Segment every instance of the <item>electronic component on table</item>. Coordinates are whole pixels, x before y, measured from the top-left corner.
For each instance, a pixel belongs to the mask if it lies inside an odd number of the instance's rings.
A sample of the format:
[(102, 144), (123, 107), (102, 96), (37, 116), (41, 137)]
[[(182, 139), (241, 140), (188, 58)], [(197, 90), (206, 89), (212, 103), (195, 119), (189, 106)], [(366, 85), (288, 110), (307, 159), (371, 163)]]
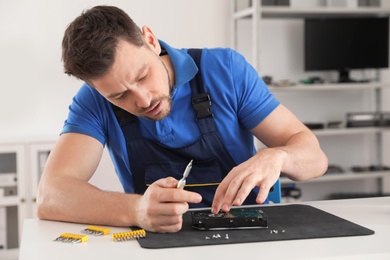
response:
[(208, 210), (192, 211), (192, 227), (197, 229), (204, 230), (224, 229), (251, 228), (268, 228), (268, 218), (264, 212), (260, 209), (246, 208), (234, 208), (227, 212), (222, 212), (215, 214), (212, 213)]
[(112, 234), (112, 240), (115, 242), (127, 241), (130, 240), (142, 238), (146, 237), (146, 231), (143, 229), (139, 229), (141, 230), (127, 231), (123, 232), (115, 233)]
[(80, 231), (83, 233), (92, 235), (97, 236), (106, 235), (110, 233), (110, 229), (109, 228), (94, 226), (89, 226), (85, 229)]
[(88, 241), (88, 237), (87, 235), (83, 235), (68, 233), (64, 233), (62, 234), (53, 241), (56, 241), (70, 243), (79, 243)]

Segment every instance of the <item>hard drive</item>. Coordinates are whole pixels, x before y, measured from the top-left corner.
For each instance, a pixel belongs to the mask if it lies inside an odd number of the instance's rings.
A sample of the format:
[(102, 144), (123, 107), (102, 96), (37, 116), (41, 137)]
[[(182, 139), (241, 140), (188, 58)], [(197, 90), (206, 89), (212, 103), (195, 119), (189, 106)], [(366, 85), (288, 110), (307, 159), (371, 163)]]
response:
[(234, 208), (227, 212), (222, 212), (215, 214), (211, 213), (210, 210), (192, 211), (192, 227), (201, 230), (229, 229), (246, 228), (268, 228), (268, 218), (264, 212), (260, 209), (246, 208)]

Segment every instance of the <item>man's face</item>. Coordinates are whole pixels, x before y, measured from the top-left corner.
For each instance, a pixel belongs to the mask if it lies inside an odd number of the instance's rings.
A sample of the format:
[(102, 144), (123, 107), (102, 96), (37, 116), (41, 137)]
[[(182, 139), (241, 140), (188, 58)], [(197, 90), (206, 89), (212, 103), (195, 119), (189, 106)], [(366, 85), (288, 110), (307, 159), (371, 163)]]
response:
[(147, 118), (153, 120), (160, 120), (166, 117), (170, 113), (171, 107), (171, 93), (172, 87), (167, 68), (155, 51), (147, 45), (141, 47), (135, 46), (124, 41), (121, 41), (116, 52), (115, 61), (112, 67), (106, 75), (96, 80), (91, 81), (92, 84), (100, 94), (113, 104), (127, 111), (136, 116)]

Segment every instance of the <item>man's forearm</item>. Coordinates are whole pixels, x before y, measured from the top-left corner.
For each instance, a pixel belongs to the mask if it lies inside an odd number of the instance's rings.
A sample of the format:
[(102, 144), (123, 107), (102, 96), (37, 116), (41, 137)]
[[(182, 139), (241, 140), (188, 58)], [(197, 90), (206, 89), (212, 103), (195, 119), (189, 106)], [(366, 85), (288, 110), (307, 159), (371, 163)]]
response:
[(322, 176), (326, 170), (328, 166), (328, 161), (327, 157), (322, 150), (316, 137), (312, 133), (307, 131), (303, 131), (293, 136), (288, 142), (285, 146), (279, 147), (276, 149), (280, 149), (287, 153), (286, 159), (283, 165), (282, 172), (286, 174), (290, 179), (297, 181), (302, 181)]
[(65, 176), (59, 177), (51, 177), (50, 180), (46, 180), (41, 183), (38, 193), (38, 197), (37, 201), (38, 209), (37, 213), (39, 218), (53, 220), (101, 225), (122, 226), (129, 226), (136, 225), (135, 212), (135, 206), (140, 196), (135, 194), (128, 194), (113, 192), (102, 191), (86, 182)]

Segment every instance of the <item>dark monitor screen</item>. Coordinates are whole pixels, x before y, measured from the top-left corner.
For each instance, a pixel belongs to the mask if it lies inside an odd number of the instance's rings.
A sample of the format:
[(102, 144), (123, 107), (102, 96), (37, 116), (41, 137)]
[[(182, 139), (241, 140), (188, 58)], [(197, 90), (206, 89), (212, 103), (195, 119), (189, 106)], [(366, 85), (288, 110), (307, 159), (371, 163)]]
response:
[(340, 73), (339, 82), (346, 82), (351, 81), (349, 77), (349, 71), (352, 69), (368, 69), (387, 68), (389, 65), (389, 17), (354, 17), (352, 18), (306, 18), (304, 28), (304, 53), (305, 57), (304, 61), (305, 71), (314, 71), (335, 70)]

